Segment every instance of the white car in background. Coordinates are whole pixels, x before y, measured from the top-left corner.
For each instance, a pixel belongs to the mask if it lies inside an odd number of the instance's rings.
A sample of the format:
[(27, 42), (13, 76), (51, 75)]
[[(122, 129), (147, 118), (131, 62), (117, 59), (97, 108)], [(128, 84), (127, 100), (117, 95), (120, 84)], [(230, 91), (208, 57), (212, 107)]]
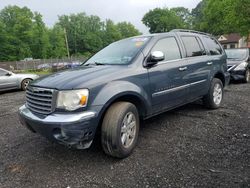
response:
[(26, 88), (30, 82), (31, 81), (37, 79), (39, 76), (35, 74), (16, 74), (7, 70), (1, 69), (0, 67), (0, 91), (4, 91), (14, 89), (19, 89), (26, 90)]

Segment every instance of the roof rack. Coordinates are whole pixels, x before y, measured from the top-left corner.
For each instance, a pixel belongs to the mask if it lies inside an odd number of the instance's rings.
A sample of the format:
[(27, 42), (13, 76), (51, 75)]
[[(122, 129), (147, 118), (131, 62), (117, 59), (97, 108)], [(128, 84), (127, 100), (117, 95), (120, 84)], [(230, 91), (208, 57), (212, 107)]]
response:
[(210, 36), (212, 35), (204, 32), (202, 32), (193, 30), (183, 29), (174, 29), (169, 32), (187, 32), (201, 34), (209, 36)]

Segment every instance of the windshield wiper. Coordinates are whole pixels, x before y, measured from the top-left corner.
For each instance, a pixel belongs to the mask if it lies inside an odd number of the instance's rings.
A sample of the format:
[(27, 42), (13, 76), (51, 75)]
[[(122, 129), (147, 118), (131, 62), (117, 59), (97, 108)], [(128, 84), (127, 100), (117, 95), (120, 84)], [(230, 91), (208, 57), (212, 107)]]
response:
[(106, 65), (106, 64), (98, 62), (95, 62), (86, 64), (85, 63), (81, 65), (85, 66), (94, 65), (92, 64), (97, 65)]

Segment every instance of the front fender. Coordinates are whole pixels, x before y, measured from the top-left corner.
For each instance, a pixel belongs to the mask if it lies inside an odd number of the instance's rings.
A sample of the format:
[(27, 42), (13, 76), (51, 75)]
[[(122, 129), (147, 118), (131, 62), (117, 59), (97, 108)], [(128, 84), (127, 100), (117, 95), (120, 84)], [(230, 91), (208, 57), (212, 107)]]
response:
[(137, 97), (144, 103), (147, 108), (149, 108), (151, 103), (151, 99), (148, 95), (146, 91), (142, 88), (130, 82), (124, 81), (113, 81), (104, 86), (98, 93), (91, 104), (93, 106), (105, 105), (105, 106), (109, 105), (113, 101), (119, 98), (120, 97), (128, 95), (132, 95)]

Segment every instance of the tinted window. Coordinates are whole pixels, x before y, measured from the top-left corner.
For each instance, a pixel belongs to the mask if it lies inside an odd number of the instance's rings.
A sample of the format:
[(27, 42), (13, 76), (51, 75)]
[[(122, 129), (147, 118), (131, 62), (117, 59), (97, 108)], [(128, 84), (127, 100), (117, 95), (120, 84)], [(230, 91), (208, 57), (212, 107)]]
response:
[(167, 37), (169, 38), (165, 38), (158, 41), (154, 47), (153, 46), (152, 52), (155, 51), (162, 51), (164, 53), (165, 57), (165, 61), (180, 59), (181, 59), (181, 55), (180, 52), (176, 39), (173, 37)]
[(2, 70), (0, 70), (0, 76), (4, 76), (7, 72), (6, 72)]
[(183, 41), (187, 54), (187, 57), (192, 57), (205, 55), (205, 51), (202, 46), (198, 43), (198, 41), (196, 37), (188, 36), (184, 36), (182, 37), (181, 37)]
[(203, 37), (205, 42), (206, 42), (207, 45), (210, 53), (212, 55), (218, 55), (222, 54), (222, 50), (220, 46), (216, 40), (209, 37)]

